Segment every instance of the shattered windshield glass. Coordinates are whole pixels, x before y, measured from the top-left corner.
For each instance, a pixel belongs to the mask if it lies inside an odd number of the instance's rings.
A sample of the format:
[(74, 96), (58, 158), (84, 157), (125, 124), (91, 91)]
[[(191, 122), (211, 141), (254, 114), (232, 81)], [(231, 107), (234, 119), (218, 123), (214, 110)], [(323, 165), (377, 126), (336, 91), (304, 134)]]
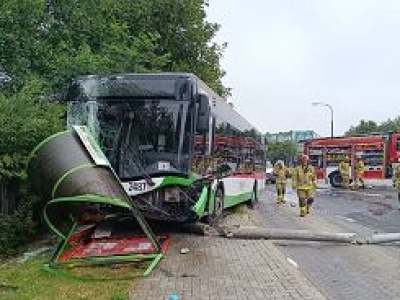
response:
[(99, 141), (105, 153), (121, 179), (127, 179), (150, 174), (170, 172), (177, 173), (187, 173), (189, 164), (189, 138), (185, 135), (189, 133), (190, 125), (187, 102), (172, 100), (147, 100), (125, 101), (121, 99), (109, 101), (101, 100), (98, 107)]
[(189, 170), (189, 161), (190, 135), (192, 131), (192, 115), (188, 99), (191, 93), (186, 78), (161, 78), (156, 75), (148, 75), (144, 76), (127, 74), (122, 76), (112, 76), (104, 77), (92, 76), (74, 81), (67, 91), (65, 98), (68, 103), (68, 124), (69, 128), (73, 125), (83, 125), (87, 126), (102, 148), (113, 167), (121, 179), (127, 179), (162, 173), (180, 173), (187, 174)]

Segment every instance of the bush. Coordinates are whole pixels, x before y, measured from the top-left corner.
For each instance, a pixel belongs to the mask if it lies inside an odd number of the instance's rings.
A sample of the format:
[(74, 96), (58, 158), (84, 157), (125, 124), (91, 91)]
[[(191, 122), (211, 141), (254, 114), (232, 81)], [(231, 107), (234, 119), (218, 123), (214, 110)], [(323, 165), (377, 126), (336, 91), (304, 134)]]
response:
[(32, 220), (32, 206), (29, 202), (20, 207), (11, 215), (4, 215), (0, 214), (0, 256), (4, 257), (13, 255), (17, 254), (20, 247), (25, 244), (33, 238), (36, 232), (34, 223)]
[[(0, 215), (0, 256), (7, 256), (16, 254), (20, 246), (31, 240), (35, 233), (41, 212), (38, 202), (27, 187), (26, 163), (30, 153), (36, 145), (49, 136), (63, 129), (63, 116), (65, 112), (65, 107), (59, 104), (50, 101), (45, 85), (41, 80), (33, 79), (20, 90), (10, 95), (0, 91), (0, 180), (4, 182), (17, 182), (20, 189), (17, 194), (19, 207), (12, 215)], [(14, 201), (11, 198), (5, 201)]]

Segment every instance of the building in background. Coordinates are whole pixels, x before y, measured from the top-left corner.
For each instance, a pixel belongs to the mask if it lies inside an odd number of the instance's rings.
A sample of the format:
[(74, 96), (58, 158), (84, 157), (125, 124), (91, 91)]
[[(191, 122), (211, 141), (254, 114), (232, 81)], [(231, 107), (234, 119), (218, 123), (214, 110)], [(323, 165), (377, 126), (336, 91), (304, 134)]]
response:
[(295, 144), (296, 144), (300, 141), (318, 138), (320, 137), (317, 133), (311, 130), (295, 131), (294, 129), (293, 131), (274, 133), (266, 133), (266, 138), (267, 142), (280, 142), (289, 141)]
[[(277, 159), (281, 159), (287, 164), (291, 165), (296, 163), (296, 153), (304, 153), (304, 141), (310, 140), (321, 137), (317, 133), (311, 130), (305, 130), (303, 131), (293, 131), (274, 133), (266, 133), (265, 137), (267, 144), (267, 157), (274, 163)], [(277, 142), (284, 143), (280, 145), (273, 144)]]

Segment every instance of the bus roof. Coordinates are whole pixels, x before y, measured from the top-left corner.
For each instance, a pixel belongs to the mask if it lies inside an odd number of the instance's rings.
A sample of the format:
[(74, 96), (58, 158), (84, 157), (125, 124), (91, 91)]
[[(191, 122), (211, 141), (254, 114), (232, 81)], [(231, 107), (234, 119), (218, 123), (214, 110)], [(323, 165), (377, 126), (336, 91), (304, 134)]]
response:
[[(179, 83), (188, 80), (192, 82), (195, 90), (192, 92), (206, 94), (210, 101), (212, 115), (219, 121), (223, 121), (231, 125), (241, 131), (254, 131), (261, 136), (261, 133), (249, 122), (243, 117), (223, 98), (216, 93), (194, 74), (182, 72), (168, 72), (166, 73), (134, 73), (112, 74), (89, 75), (76, 78), (71, 85), (66, 97), (64, 101), (69, 101), (75, 99), (82, 101), (87, 101), (93, 98), (100, 98), (105, 97), (109, 98), (116, 97), (155, 97), (172, 98), (176, 99)], [(152, 83), (154, 79), (156, 83)]]
[(194, 77), (197, 81), (197, 92), (205, 94), (209, 97), (212, 115), (215, 117), (217, 124), (220, 123), (225, 122), (233, 126), (237, 129), (241, 131), (250, 131), (252, 130), (259, 135), (262, 134), (248, 121), (229, 103), (223, 98), (217, 94), (209, 87), (202, 81), (198, 78)]
[(64, 101), (69, 101), (73, 100), (86, 101), (93, 99), (132, 98), (163, 98), (176, 99), (180, 98), (182, 87), (190, 78), (195, 78), (194, 74), (184, 73), (127, 73), (123, 74), (115, 74), (93, 75), (89, 75), (76, 78), (69, 87)]
[(88, 75), (77, 77), (74, 81), (96, 80), (119, 79), (139, 79), (158, 78), (175, 79), (184, 77), (187, 78), (198, 78), (194, 74), (190, 73), (180, 72), (165, 72), (161, 73), (131, 73), (109, 74), (104, 74)]

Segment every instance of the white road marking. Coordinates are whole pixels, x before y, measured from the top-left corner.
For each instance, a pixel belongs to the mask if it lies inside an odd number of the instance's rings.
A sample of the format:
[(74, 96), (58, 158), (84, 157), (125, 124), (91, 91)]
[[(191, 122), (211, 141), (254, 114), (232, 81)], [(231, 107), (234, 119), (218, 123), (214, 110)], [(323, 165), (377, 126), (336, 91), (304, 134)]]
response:
[(384, 198), (385, 196), (381, 194), (361, 192), (359, 194), (363, 196), (372, 197)]
[(352, 223), (356, 223), (357, 221), (351, 218), (344, 217), (340, 215), (335, 215), (336, 217), (347, 221)]
[(292, 264), (295, 268), (298, 268), (298, 264), (293, 260), (291, 258), (287, 257), (287, 261)]
[(367, 197), (372, 197), (383, 198), (386, 196), (378, 193), (370, 193), (363, 191), (352, 190), (348, 190), (344, 191), (342, 190), (340, 194), (343, 195), (347, 194), (346, 193), (350, 194), (354, 194)]

